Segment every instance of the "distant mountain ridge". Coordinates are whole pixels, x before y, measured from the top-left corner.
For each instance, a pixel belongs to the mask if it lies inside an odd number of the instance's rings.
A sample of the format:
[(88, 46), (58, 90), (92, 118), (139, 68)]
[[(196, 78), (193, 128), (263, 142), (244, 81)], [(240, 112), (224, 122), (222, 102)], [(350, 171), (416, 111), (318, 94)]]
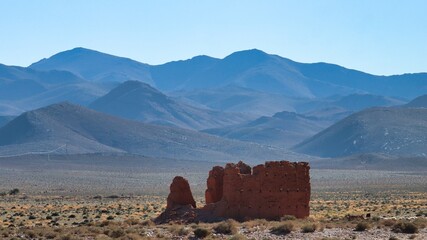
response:
[(113, 82), (120, 83), (129, 80), (138, 80), (140, 79), (148, 83), (153, 84), (150, 74), (148, 65), (133, 60), (128, 58), (119, 57), (89, 49), (79, 47), (66, 51), (58, 53), (46, 59), (43, 59), (30, 65), (29, 68), (44, 71), (52, 70), (52, 69), (68, 71), (88, 80), (103, 83)]
[(329, 96), (340, 92), (342, 96), (354, 93), (368, 93), (385, 96), (393, 96), (407, 98), (413, 98), (427, 92), (427, 73), (421, 73), (386, 76), (378, 76), (349, 69), (334, 64), (322, 63), (299, 63), (276, 55), (272, 55), (256, 49), (235, 52), (222, 59), (218, 59), (205, 56), (199, 56), (189, 60), (172, 62), (160, 65), (152, 66), (129, 59), (114, 56), (92, 50), (81, 48), (77, 48), (59, 53), (51, 57), (32, 64), (30, 68), (41, 70), (50, 70), (54, 69), (71, 71), (77, 75), (92, 81), (110, 81), (123, 82), (129, 80), (140, 80), (164, 91), (207, 89), (234, 85), (271, 93), (279, 93), (287, 96), (312, 98)]
[(209, 129), (204, 131), (205, 132), (223, 137), (245, 141), (256, 142), (262, 144), (266, 144), (286, 148), (290, 148), (296, 144), (309, 137), (310, 137), (319, 132), (331, 124), (329, 121), (325, 121), (314, 117), (309, 117), (291, 112), (280, 112), (270, 117), (261, 117), (251, 122), (220, 128)]
[(163, 125), (174, 126), (191, 129), (203, 129), (228, 125), (239, 123), (248, 120), (241, 114), (237, 114), (215, 111), (194, 107), (178, 101), (167, 96), (145, 83), (137, 81), (127, 81), (112, 90), (107, 94), (91, 103), (89, 107), (95, 110), (117, 116), (133, 120)]
[(427, 156), (427, 109), (419, 108), (408, 108), (392, 107), (390, 108), (371, 108), (351, 115), (310, 138), (295, 146), (294, 150), (306, 154), (324, 157), (341, 157), (355, 154), (370, 153), (381, 153), (390, 155), (405, 156)]
[(405, 107), (408, 107), (427, 108), (427, 94), (418, 97), (409, 102), (410, 103), (405, 104)]
[(50, 151), (54, 149), (60, 149), (60, 154), (107, 153), (128, 153), (154, 157), (163, 157), (177, 159), (183, 159), (207, 161), (220, 161), (235, 160), (243, 158), (253, 161), (261, 159), (280, 159), (285, 156), (292, 157), (288, 152), (277, 148), (267, 147), (263, 145), (230, 140), (194, 131), (148, 124), (123, 119), (91, 110), (86, 108), (68, 103), (60, 103), (32, 111), (26, 112), (0, 128), (0, 155), (11, 155)]

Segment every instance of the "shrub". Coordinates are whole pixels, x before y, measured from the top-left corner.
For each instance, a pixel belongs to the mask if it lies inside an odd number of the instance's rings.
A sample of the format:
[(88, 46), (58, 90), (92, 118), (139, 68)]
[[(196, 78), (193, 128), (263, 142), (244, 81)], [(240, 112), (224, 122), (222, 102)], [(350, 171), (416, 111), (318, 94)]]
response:
[(356, 225), (355, 230), (356, 231), (364, 231), (368, 229), (369, 229), (369, 224), (365, 222), (360, 222)]
[(246, 240), (247, 239), (244, 235), (240, 234), (235, 234), (237, 235), (233, 235), (229, 240)]
[(109, 234), (109, 236), (113, 238), (117, 238), (121, 237), (125, 235), (125, 232), (121, 229), (116, 229), (112, 231)]
[(9, 195), (16, 195), (21, 191), (19, 189), (15, 188), (9, 191)]
[(271, 233), (278, 235), (284, 235), (288, 234), (292, 232), (294, 227), (292, 223), (286, 223), (279, 225), (272, 228), (271, 229)]
[(398, 222), (393, 226), (392, 231), (396, 233), (404, 233), (411, 234), (416, 233), (418, 232), (418, 228), (415, 224), (408, 222)]
[(306, 224), (308, 225), (304, 225), (302, 228), (302, 232), (305, 233), (310, 233), (315, 232), (317, 228), (316, 224)]
[(189, 230), (187, 229), (188, 228), (182, 227), (178, 230), (177, 234), (180, 236), (187, 236), (189, 234)]
[(231, 234), (235, 234), (237, 233), (237, 229), (235, 221), (231, 220), (227, 220), (227, 221), (222, 222), (218, 224), (218, 225), (214, 227), (215, 232), (221, 234), (225, 234), (229, 235)]
[(292, 215), (285, 215), (279, 220), (283, 221), (296, 220), (296, 217)]
[(393, 226), (396, 222), (395, 220), (391, 219), (386, 219), (382, 221), (382, 224), (385, 226), (389, 227)]
[(194, 234), (196, 238), (200, 238), (202, 239), (206, 237), (210, 234), (209, 230), (202, 228), (198, 228), (194, 230)]

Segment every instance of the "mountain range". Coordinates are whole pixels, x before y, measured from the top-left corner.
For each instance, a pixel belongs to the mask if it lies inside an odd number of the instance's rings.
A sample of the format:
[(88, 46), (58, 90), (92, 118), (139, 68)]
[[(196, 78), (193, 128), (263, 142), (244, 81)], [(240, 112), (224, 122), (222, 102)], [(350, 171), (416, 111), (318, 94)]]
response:
[(331, 122), (314, 117), (309, 117), (292, 112), (279, 112), (270, 117), (261, 117), (251, 122), (228, 126), (227, 127), (203, 130), (204, 132), (228, 138), (271, 145), (281, 147), (287, 149), (319, 132), (331, 124)]
[(149, 124), (123, 119), (88, 109), (84, 107), (64, 102), (24, 113), (11, 121), (0, 129), (0, 155), (17, 155), (57, 150), (53, 153), (72, 154), (95, 153), (124, 153), (137, 154), (152, 157), (208, 161), (214, 161), (235, 160), (243, 158), (252, 161), (262, 159), (280, 159), (286, 156), (293, 157), (286, 152), (280, 149), (253, 143), (249, 143), (226, 139), (194, 131), (177, 128)]
[(390, 155), (405, 156), (427, 156), (427, 109), (423, 108), (411, 108), (393, 107), (385, 108), (377, 107), (361, 111), (351, 115), (299, 144), (293, 150), (306, 154), (324, 157), (340, 157), (366, 153), (382, 153)]
[[(47, 151), (57, 148), (63, 153), (120, 153), (146, 155), (152, 157), (198, 160), (255, 159), (297, 158), (304, 154), (323, 157), (348, 157), (363, 154), (384, 154), (394, 156), (424, 156), (425, 146), (427, 97), (427, 73), (418, 73), (389, 76), (378, 76), (328, 63), (301, 63), (255, 49), (236, 52), (221, 59), (201, 55), (187, 60), (175, 61), (159, 65), (152, 65), (84, 48), (75, 48), (54, 55), (25, 67), (0, 65), (0, 117), (0, 147), (0, 154), (21, 154), (36, 151)], [(286, 148), (300, 153), (295, 154)]]
[(169, 97), (145, 83), (137, 81), (126, 81), (115, 88), (105, 95), (99, 98), (88, 106), (95, 110), (124, 118), (149, 123), (172, 126), (190, 129), (204, 129), (229, 125), (247, 121), (247, 117), (242, 114), (236, 114), (225, 112), (214, 111), (189, 105)]

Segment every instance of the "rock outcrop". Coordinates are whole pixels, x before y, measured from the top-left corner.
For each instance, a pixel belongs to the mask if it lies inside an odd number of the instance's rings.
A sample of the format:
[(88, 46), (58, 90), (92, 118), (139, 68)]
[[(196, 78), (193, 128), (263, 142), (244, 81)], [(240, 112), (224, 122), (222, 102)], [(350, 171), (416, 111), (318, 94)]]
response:
[(247, 220), (261, 218), (272, 220), (276, 220), (285, 215), (292, 215), (298, 218), (304, 218), (309, 216), (309, 205), (311, 189), (309, 171), (309, 164), (305, 162), (274, 161), (259, 165), (252, 168), (242, 162), (235, 164), (230, 163), (226, 164), (225, 168), (216, 166), (209, 172), (209, 176), (207, 180), (207, 189), (205, 193), (206, 205), (202, 208), (196, 209), (194, 201), (187, 180), (181, 177), (176, 177), (173, 181), (168, 199), (168, 205), (166, 211), (155, 220), (159, 223), (173, 221), (185, 222), (198, 221), (203, 221), (208, 222), (232, 218), (238, 220)]
[(180, 176), (176, 176), (173, 180), (172, 184), (170, 186), (170, 192), (167, 199), (167, 209), (172, 209), (175, 207), (179, 206), (190, 205), (194, 208), (196, 208), (196, 204), (191, 191), (188, 181), (184, 178)]

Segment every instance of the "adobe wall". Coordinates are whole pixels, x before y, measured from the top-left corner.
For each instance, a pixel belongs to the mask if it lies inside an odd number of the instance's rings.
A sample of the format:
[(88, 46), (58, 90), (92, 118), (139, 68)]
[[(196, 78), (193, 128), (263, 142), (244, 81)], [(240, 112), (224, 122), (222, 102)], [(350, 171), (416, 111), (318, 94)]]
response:
[[(207, 184), (208, 188), (206, 192), (206, 201), (208, 205), (204, 208), (210, 209), (217, 216), (242, 220), (259, 218), (272, 219), (278, 219), (285, 215), (293, 215), (299, 218), (304, 218), (309, 216), (310, 187), (309, 164), (305, 162), (293, 163), (285, 161), (267, 162), (263, 164), (255, 166), (252, 170), (249, 166), (241, 162), (237, 164), (228, 164), (223, 169), (222, 190), (217, 186), (212, 186), (212, 183), (218, 184), (222, 180), (218, 179), (212, 180), (217, 176), (221, 176), (219, 168), (214, 169), (210, 172)], [(211, 196), (222, 196), (219, 200)]]
[(309, 164), (305, 162), (274, 161), (252, 167), (241, 162), (234, 164), (229, 163), (224, 167), (216, 166), (210, 171), (207, 181), (207, 189), (205, 193), (206, 205), (201, 208), (197, 208), (187, 180), (179, 176), (175, 177), (170, 187), (170, 193), (167, 200), (167, 206), (164, 212), (155, 219), (155, 223), (179, 222), (183, 223), (198, 222), (212, 222), (232, 218), (238, 220), (262, 219), (277, 220), (286, 215), (293, 215), (298, 218), (304, 218), (309, 216), (310, 187)]

